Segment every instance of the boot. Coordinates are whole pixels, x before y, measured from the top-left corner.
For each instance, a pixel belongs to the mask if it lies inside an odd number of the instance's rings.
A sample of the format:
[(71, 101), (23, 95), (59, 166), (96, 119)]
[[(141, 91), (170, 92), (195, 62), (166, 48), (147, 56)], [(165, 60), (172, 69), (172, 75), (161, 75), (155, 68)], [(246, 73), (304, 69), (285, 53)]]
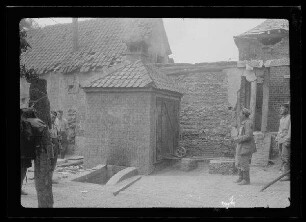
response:
[(243, 179), (243, 175), (241, 170), (239, 168), (238, 170), (238, 174), (239, 178), (235, 181), (233, 182), (237, 183), (240, 183)]
[[(290, 181), (290, 173), (281, 179), (279, 180), (282, 181)], [(285, 163), (284, 166), (284, 172), (283, 170), (284, 173), (289, 171), (290, 168), (288, 163)]]
[(250, 183), (249, 171), (243, 171), (243, 180), (237, 185), (249, 185)]

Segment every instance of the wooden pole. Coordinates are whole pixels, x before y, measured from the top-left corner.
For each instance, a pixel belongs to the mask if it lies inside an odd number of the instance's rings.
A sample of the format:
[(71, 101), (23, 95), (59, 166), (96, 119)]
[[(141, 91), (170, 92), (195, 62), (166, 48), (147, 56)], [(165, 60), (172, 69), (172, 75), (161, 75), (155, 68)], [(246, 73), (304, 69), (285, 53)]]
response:
[(288, 171), (275, 179), (271, 182), (264, 186), (260, 191), (261, 192), (276, 182), (282, 178), (290, 173), (290, 170)]
[(262, 115), (261, 130), (264, 134), (267, 130), (268, 117), (269, 105), (269, 82), (270, 76), (268, 68), (267, 70), (266, 68), (264, 73), (263, 88), (263, 94), (262, 111)]
[[(38, 208), (52, 208), (53, 206), (52, 179), (52, 171), (51, 162), (50, 158), (52, 157), (52, 147), (50, 134), (48, 128), (45, 128), (40, 139), (40, 146), (36, 152), (36, 156), (34, 162), (34, 171), (35, 185), (37, 193), (38, 204)], [(31, 103), (30, 101), (29, 106), (33, 106), (37, 112), (37, 117), (44, 121), (49, 128), (51, 127), (50, 104), (47, 95), (47, 81), (44, 79), (37, 79), (32, 81), (30, 87), (29, 92)]]
[(251, 116), (251, 120), (253, 124), (254, 127), (255, 123), (256, 105), (257, 89), (257, 80), (255, 80), (251, 82), (251, 93), (250, 104)]

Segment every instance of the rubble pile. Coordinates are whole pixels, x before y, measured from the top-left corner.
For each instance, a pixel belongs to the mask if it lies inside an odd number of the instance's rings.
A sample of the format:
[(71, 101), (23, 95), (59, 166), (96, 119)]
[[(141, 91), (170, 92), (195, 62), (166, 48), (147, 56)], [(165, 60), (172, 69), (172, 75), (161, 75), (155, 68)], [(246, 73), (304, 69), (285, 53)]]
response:
[(65, 167), (58, 166), (55, 170), (55, 172), (62, 175), (62, 178), (66, 178), (70, 175), (74, 174), (78, 174), (85, 171), (90, 171), (88, 170), (83, 168), (83, 165), (72, 165), (70, 166), (63, 166)]

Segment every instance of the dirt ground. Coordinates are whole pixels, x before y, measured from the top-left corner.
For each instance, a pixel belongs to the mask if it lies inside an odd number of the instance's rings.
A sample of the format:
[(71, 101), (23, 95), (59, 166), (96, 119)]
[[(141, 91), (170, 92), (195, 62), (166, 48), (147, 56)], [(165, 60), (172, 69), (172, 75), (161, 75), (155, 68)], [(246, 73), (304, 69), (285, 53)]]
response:
[[(53, 185), (54, 205), (55, 208), (127, 208), (175, 207), (190, 207), (201, 208), (212, 207), (216, 208), (235, 207), (242, 208), (259, 207), (284, 208), (290, 205), (289, 199), (290, 195), (290, 181), (277, 182), (263, 192), (259, 192), (262, 187), (275, 178), (279, 176), (279, 165), (277, 164), (267, 168), (257, 167), (252, 167), (250, 172), (251, 178), (251, 185), (247, 186), (240, 186), (232, 182), (238, 177), (233, 175), (229, 176), (225, 175), (212, 175), (208, 173), (208, 164), (200, 163), (198, 168), (192, 171), (186, 172), (180, 170), (174, 166), (168, 167), (151, 175), (145, 176), (125, 190), (114, 196), (106, 186), (97, 184), (74, 182), (70, 181), (70, 173), (55, 172), (54, 178), (59, 178), (59, 183)], [(37, 208), (37, 200), (34, 180), (29, 180), (24, 184), (23, 188), (29, 194), (25, 196), (21, 196), (21, 205), (27, 208)], [(27, 172), (28, 179), (33, 177), (33, 172)]]

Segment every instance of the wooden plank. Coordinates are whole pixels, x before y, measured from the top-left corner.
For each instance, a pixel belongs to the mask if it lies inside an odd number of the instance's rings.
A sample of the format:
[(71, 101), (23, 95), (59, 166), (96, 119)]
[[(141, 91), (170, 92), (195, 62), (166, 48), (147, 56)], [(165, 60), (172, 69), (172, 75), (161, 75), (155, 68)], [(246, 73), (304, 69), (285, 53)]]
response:
[(157, 139), (156, 144), (156, 161), (160, 161), (162, 157), (161, 158), (162, 141), (162, 110), (161, 103), (160, 99), (157, 98), (156, 103), (157, 116), (156, 133), (157, 134), (156, 139)]

